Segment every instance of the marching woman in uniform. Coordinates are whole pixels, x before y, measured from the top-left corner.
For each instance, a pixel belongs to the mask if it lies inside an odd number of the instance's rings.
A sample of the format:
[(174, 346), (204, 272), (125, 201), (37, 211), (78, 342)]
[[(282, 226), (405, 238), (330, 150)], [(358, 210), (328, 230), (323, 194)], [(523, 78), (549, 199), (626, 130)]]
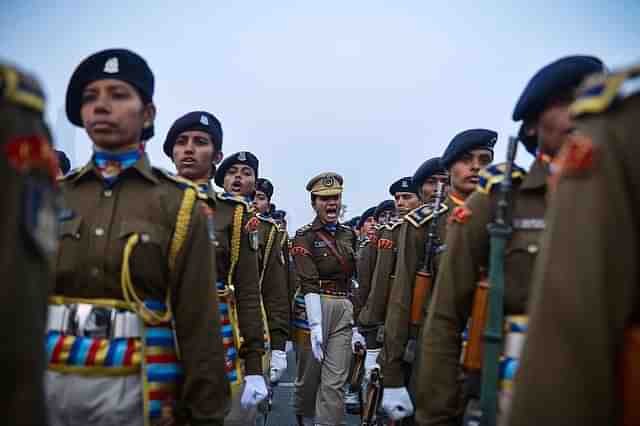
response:
[(351, 291), (351, 280), (355, 265), (356, 236), (351, 228), (337, 222), (342, 205), (343, 179), (339, 174), (328, 172), (315, 177), (309, 182), (306, 188), (311, 194), (311, 204), (316, 213), (315, 220), (297, 231), (292, 251), (296, 267), (297, 279), (305, 302), (296, 301), (295, 321), (299, 327), (297, 332), (303, 336), (298, 338), (299, 357), (294, 404), (299, 425), (304, 417), (314, 418), (314, 425), (339, 425), (344, 423), (344, 388), (347, 378), (351, 356), (353, 317), (354, 308), (350, 299)]
[(48, 369), (46, 380), (50, 425), (222, 425), (229, 398), (229, 387), (225, 378), (217, 292), (214, 242), (208, 230), (211, 224), (210, 205), (203, 202), (192, 184), (151, 166), (145, 152), (145, 143), (153, 134), (155, 107), (153, 103), (154, 76), (144, 59), (129, 50), (113, 49), (97, 53), (84, 60), (73, 73), (66, 95), (66, 113), (72, 123), (85, 129), (93, 144), (93, 155), (85, 166), (68, 174), (60, 181), (65, 203), (59, 214), (59, 247), (53, 296), (50, 301), (47, 339)]

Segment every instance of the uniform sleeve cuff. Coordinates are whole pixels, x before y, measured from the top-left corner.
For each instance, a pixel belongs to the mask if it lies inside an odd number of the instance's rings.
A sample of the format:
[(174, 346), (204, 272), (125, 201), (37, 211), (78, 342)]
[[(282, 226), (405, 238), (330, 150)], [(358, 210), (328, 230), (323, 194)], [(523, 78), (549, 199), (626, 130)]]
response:
[(262, 375), (263, 373), (262, 371), (261, 354), (257, 352), (251, 352), (247, 353), (244, 359), (245, 361), (245, 365), (246, 375)]

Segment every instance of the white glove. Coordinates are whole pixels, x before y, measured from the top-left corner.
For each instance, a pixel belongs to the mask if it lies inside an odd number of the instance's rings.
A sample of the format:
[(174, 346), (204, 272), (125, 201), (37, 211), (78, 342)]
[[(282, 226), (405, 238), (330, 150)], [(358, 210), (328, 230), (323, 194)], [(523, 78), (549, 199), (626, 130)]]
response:
[(384, 388), (383, 393), (382, 406), (385, 412), (395, 421), (400, 420), (405, 417), (411, 416), (414, 412), (414, 408), (407, 390), (406, 387), (400, 387), (398, 388)]
[(285, 346), (285, 352), (288, 353), (294, 350), (294, 345), (293, 341), (291, 341), (287, 340)]
[(281, 378), (287, 367), (287, 357), (286, 352), (278, 350), (273, 350), (271, 354), (270, 371), (270, 382), (274, 383), (278, 382)]
[(366, 344), (365, 339), (359, 332), (357, 327), (353, 327), (352, 330), (352, 337), (351, 342), (352, 352), (355, 353), (356, 351), (356, 343), (360, 343), (365, 350), (366, 348)]
[(307, 293), (304, 297), (308, 322), (310, 327), (310, 334), (312, 350), (314, 358), (320, 362), (322, 361), (324, 356), (323, 349), (322, 317), (321, 300), (320, 295), (315, 293)]
[(241, 405), (244, 410), (248, 409), (257, 405), (268, 396), (268, 392), (265, 381), (263, 376), (259, 375), (249, 375), (245, 377), (244, 389), (241, 396)]
[(380, 368), (377, 362), (377, 359), (381, 349), (368, 349), (366, 352), (365, 362), (364, 363), (365, 373), (365, 377), (369, 377), (372, 370), (376, 368)]

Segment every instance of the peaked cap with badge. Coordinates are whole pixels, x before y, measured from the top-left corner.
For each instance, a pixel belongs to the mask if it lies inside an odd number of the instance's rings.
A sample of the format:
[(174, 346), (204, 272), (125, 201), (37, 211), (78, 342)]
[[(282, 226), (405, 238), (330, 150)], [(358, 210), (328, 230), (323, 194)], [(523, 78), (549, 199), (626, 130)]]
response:
[(459, 133), (451, 140), (441, 158), (441, 164), (446, 170), (465, 153), (474, 149), (487, 149), (493, 153), (493, 148), (497, 140), (498, 135), (495, 131), (486, 129), (470, 129)]
[(390, 195), (393, 196), (397, 193), (400, 192), (414, 193), (417, 195), (419, 190), (418, 186), (414, 182), (411, 176), (407, 176), (409, 177), (404, 177), (400, 179), (395, 182), (390, 186), (389, 191)]
[(223, 138), (223, 133), (220, 121), (211, 113), (204, 111), (194, 111), (186, 114), (176, 120), (171, 127), (167, 135), (163, 145), (163, 151), (169, 158), (173, 158), (173, 148), (178, 137), (182, 133), (188, 131), (202, 131), (209, 134), (213, 143), (215, 150), (219, 152), (222, 148)]
[(224, 185), (224, 178), (228, 170), (233, 166), (237, 164), (241, 164), (246, 165), (253, 169), (256, 179), (258, 178), (259, 159), (255, 155), (247, 151), (240, 151), (225, 158), (218, 168), (216, 172), (214, 181), (218, 186), (223, 187)]
[(325, 172), (313, 177), (306, 186), (306, 190), (310, 192), (312, 195), (321, 196), (329, 196), (341, 194), (343, 191), (343, 177), (335, 172)]
[[(94, 54), (82, 61), (74, 71), (67, 89), (66, 98), (66, 113), (70, 122), (76, 126), (83, 127), (80, 111), (82, 104), (82, 94), (87, 85), (97, 80), (112, 79), (123, 81), (133, 86), (137, 91), (145, 105), (153, 102), (154, 86), (154, 75), (147, 63), (141, 56), (127, 49), (107, 49)], [(141, 138), (144, 142), (154, 136), (154, 128), (153, 124), (143, 129)]]

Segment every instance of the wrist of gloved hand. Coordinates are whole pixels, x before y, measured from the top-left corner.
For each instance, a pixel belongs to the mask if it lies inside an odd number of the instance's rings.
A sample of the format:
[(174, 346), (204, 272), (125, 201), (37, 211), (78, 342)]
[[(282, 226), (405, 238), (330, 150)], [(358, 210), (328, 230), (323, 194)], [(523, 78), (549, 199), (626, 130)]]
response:
[(270, 372), (270, 380), (273, 384), (279, 381), (286, 370), (287, 366), (287, 357), (286, 352), (277, 350), (273, 350), (271, 354)]
[(241, 397), (241, 405), (243, 409), (247, 409), (257, 405), (268, 396), (268, 392), (264, 378), (262, 375), (249, 375), (245, 377), (244, 388)]
[(406, 387), (400, 387), (396, 388), (384, 388), (383, 393), (382, 405), (385, 412), (394, 420), (400, 420), (405, 417), (411, 416), (414, 411), (414, 407)]
[(352, 350), (355, 354), (356, 350), (356, 346), (359, 342), (363, 349), (366, 349), (366, 343), (364, 338), (359, 332), (357, 327), (353, 327), (352, 330), (352, 340), (351, 342)]

